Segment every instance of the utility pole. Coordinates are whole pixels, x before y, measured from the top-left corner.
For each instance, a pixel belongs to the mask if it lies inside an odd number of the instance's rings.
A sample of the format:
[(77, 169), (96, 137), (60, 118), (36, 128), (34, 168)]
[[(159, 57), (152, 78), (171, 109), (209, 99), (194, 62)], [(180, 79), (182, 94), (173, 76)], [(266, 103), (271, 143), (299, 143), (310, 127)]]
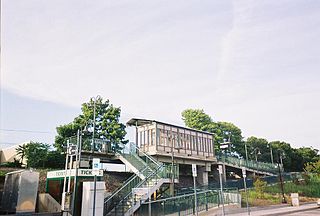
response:
[(244, 185), (245, 192), (246, 196), (246, 203), (247, 211), (248, 215), (250, 215), (250, 211), (248, 198), (249, 198), (247, 189), (246, 180), (246, 168), (244, 167), (243, 166), (242, 170)]
[(282, 193), (282, 203), (287, 203), (284, 192), (284, 189), (282, 175), (281, 171), (282, 169), (282, 165), (280, 169), (280, 159), (281, 161), (281, 165), (282, 163), (282, 154), (281, 156), (280, 151), (278, 151), (278, 167), (279, 171), (280, 185)]
[(221, 196), (222, 210), (222, 214), (223, 216), (225, 215), (224, 202), (223, 186), (222, 179), (223, 172), (222, 169), (222, 165), (218, 165), (219, 176), (220, 184), (220, 192)]

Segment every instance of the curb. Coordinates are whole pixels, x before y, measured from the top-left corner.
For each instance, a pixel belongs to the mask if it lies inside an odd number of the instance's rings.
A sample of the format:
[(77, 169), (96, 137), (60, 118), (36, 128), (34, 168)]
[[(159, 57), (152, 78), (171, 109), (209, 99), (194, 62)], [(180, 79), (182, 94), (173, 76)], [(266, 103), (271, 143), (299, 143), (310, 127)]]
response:
[(301, 209), (289, 210), (285, 212), (272, 213), (268, 214), (262, 214), (265, 216), (272, 216), (285, 215), (293, 213), (301, 212), (306, 211), (318, 209), (320, 207), (314, 206), (310, 207)]

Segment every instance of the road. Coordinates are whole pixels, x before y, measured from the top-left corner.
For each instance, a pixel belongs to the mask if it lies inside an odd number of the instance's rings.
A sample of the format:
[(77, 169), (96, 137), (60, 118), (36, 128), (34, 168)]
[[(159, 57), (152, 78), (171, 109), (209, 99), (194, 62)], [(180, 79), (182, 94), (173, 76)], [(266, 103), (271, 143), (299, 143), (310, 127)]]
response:
[(319, 216), (320, 214), (320, 208), (312, 210), (310, 210), (302, 212), (298, 212), (290, 214), (287, 215), (292, 216)]

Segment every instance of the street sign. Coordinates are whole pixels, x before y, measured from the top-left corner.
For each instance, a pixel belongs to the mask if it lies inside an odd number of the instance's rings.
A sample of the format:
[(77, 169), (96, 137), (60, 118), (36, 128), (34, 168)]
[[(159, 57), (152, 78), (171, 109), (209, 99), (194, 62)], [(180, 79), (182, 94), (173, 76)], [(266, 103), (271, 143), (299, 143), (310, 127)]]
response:
[(92, 169), (95, 170), (100, 170), (100, 158), (93, 158)]
[(222, 165), (218, 165), (218, 170), (220, 175), (224, 173), (223, 172)]
[(245, 167), (242, 167), (242, 172), (243, 178), (246, 178), (246, 171)]
[(77, 145), (70, 145), (68, 149), (68, 154), (71, 155), (76, 155), (77, 149)]
[(197, 168), (196, 164), (192, 164), (192, 173), (193, 177), (197, 177)]

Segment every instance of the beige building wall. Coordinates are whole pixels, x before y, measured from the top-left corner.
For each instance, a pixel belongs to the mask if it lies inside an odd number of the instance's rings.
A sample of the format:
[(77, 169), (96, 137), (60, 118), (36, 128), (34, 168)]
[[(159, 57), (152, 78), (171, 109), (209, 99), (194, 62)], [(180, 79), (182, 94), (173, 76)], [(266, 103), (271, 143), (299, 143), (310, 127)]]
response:
[[(10, 162), (14, 162), (14, 159), (19, 160), (21, 159), (19, 158), (21, 157), (17, 156), (16, 148), (18, 148), (20, 144), (21, 145), (25, 145), (29, 143), (30, 142), (26, 142), (24, 143), (18, 144), (10, 147), (1, 149), (0, 152), (0, 162), (3, 163)], [(26, 164), (26, 160), (24, 157), (23, 164)]]

